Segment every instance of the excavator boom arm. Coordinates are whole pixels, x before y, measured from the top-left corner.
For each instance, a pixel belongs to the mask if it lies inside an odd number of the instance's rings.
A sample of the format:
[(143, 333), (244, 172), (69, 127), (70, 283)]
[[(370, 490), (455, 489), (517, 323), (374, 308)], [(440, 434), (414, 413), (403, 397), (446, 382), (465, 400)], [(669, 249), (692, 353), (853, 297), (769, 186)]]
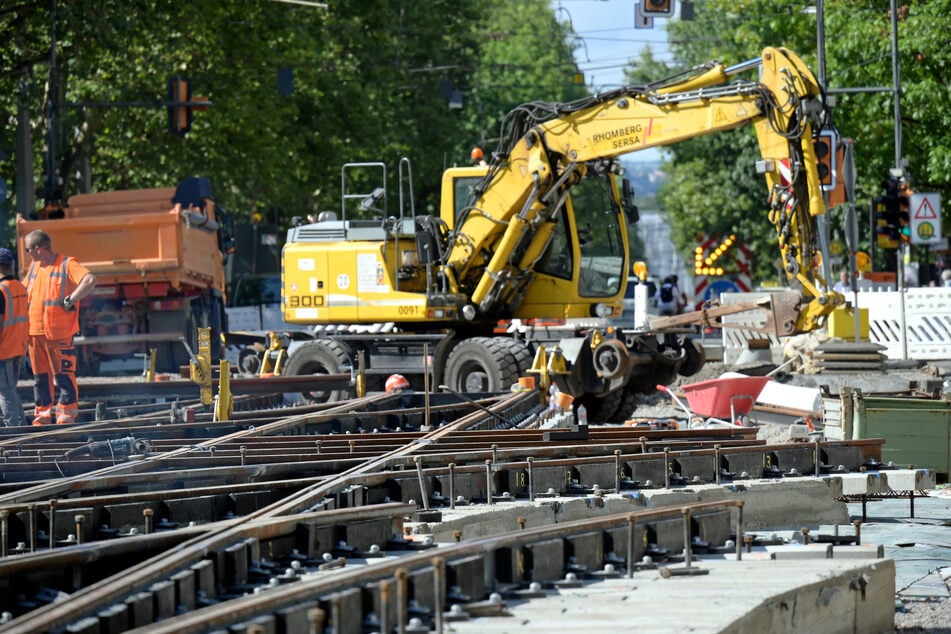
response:
[[(796, 282), (811, 299), (796, 319), (797, 331), (812, 331), (842, 298), (819, 290), (815, 280), (819, 246), (814, 219), (825, 211), (812, 141), (812, 128), (824, 112), (819, 84), (801, 60), (786, 49), (766, 48), (761, 59), (728, 68), (713, 64), (677, 83), (659, 86), (631, 87), (568, 104), (527, 104), (509, 113), (513, 140), (499, 149), (464, 218), (458, 224), (444, 264), (479, 309), (488, 314), (506, 293), (508, 280), (518, 279), (519, 253), (541, 253), (552, 233), (544, 228), (554, 222), (564, 192), (582, 179), (588, 163), (752, 124), (757, 134), (770, 200), (770, 219), (775, 227), (787, 276)], [(761, 68), (761, 81), (724, 83), (733, 75), (755, 66)]]

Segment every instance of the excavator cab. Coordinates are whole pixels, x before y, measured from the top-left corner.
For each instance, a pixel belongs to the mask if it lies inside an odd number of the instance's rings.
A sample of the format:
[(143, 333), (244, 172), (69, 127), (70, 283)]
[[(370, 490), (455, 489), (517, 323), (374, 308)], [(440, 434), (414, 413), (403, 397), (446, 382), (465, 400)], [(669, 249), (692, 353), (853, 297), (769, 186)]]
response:
[(548, 247), (535, 267), (532, 284), (525, 294), (524, 301), (514, 311), (520, 317), (580, 318), (620, 316), (623, 306), (623, 296), (628, 268), (626, 218), (622, 210), (616, 179), (613, 174), (588, 170), (586, 177), (573, 188), (562, 209), (555, 216), (556, 224)]
[[(507, 272), (505, 289), (495, 308), (510, 317), (524, 319), (560, 319), (620, 316), (628, 267), (628, 247), (627, 222), (636, 222), (637, 210), (633, 203), (633, 191), (629, 183), (621, 178), (619, 166), (611, 161), (596, 161), (587, 166), (584, 177), (571, 188), (571, 192), (551, 203), (553, 207), (545, 215), (551, 219), (533, 242), (517, 246), (507, 257), (525, 264)], [(474, 198), (488, 173), (487, 165), (446, 170), (443, 181), (441, 219), (452, 233), (451, 244), (479, 243), (484, 239), (479, 232), (485, 223), (470, 221), (481, 212), (474, 204)]]

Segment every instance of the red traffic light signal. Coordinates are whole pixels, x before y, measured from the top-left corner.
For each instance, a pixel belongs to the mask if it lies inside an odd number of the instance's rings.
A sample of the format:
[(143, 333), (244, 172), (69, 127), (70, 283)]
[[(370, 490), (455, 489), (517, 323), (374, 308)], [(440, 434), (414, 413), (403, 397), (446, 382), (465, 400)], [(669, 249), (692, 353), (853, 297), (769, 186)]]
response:
[(168, 127), (170, 132), (182, 135), (186, 134), (190, 129), (192, 121), (192, 113), (189, 104), (191, 100), (191, 80), (184, 77), (179, 76), (168, 79)]
[(668, 17), (673, 16), (674, 9), (673, 4), (673, 0), (641, 0), (641, 6), (642, 12), (645, 17)]

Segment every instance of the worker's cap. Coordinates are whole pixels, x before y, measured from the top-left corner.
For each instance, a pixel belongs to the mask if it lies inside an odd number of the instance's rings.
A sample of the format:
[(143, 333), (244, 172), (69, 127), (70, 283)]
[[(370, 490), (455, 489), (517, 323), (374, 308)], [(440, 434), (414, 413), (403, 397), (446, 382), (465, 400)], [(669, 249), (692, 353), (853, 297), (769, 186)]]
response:
[(12, 252), (8, 249), (4, 248), (0, 248), (0, 265), (6, 266), (10, 266), (14, 263), (14, 258)]

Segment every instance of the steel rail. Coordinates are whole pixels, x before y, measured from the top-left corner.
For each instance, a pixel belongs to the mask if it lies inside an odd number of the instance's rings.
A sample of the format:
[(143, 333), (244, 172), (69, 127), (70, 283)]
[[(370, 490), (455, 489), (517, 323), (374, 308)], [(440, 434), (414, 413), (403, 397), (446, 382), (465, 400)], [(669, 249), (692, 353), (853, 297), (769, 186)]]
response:
[[(306, 414), (277, 421), (261, 428), (248, 429), (237, 431), (222, 437), (173, 450), (164, 454), (143, 457), (142, 460), (121, 463), (101, 469), (94, 473), (99, 476), (127, 473), (136, 473), (155, 468), (159, 468), (172, 458), (203, 450), (221, 443), (269, 432), (277, 432), (316, 416), (332, 416), (338, 413), (349, 411), (353, 408), (371, 404), (385, 397), (387, 395), (375, 395), (344, 402), (337, 407), (332, 407), (319, 415)], [(74, 476), (58, 481), (45, 483), (12, 493), (0, 496), (0, 504), (23, 502), (40, 499), (45, 499), (71, 491), (74, 484), (82, 480), (82, 476)]]
[[(322, 413), (333, 407), (336, 412), (345, 403), (350, 403), (352, 411), (344, 412), (364, 419), (381, 418), (399, 415), (416, 415), (422, 417), (426, 407), (401, 408), (397, 409), (389, 408), (371, 411), (361, 408), (355, 400), (276, 409), (271, 416), (263, 416), (261, 411), (234, 412), (230, 421), (212, 421), (212, 413), (196, 413), (193, 423), (178, 422), (170, 423), (170, 414), (147, 419), (135, 418), (115, 419), (70, 425), (29, 428), (29, 433), (10, 433), (10, 438), (0, 439), (0, 453), (7, 448), (60, 441), (84, 441), (118, 437), (120, 432), (133, 435), (140, 434), (144, 437), (160, 434), (165, 437), (190, 437), (198, 429), (197, 424), (202, 424), (211, 431), (218, 427), (227, 428), (255, 426), (260, 429), (276, 421), (281, 421), (312, 413)], [(432, 404), (429, 411), (438, 413), (451, 412), (467, 407), (460, 403)], [(377, 394), (373, 404), (385, 404), (395, 399), (392, 395), (385, 396)], [(484, 403), (493, 403), (498, 397), (480, 399)]]
[[(473, 556), (489, 557), (497, 549), (521, 546), (553, 539), (562, 539), (575, 534), (679, 517), (689, 524), (689, 517), (696, 514), (737, 510), (736, 551), (738, 559), (742, 557), (742, 501), (727, 500), (634, 511), (615, 515), (571, 521), (547, 526), (508, 532), (489, 537), (477, 538), (439, 547), (435, 553), (425, 552), (403, 556), (391, 562), (382, 562), (373, 566), (340, 571), (335, 575), (302, 580), (253, 595), (199, 609), (133, 630), (136, 634), (185, 634), (205, 631), (248, 620), (264, 612), (273, 612), (284, 607), (300, 603), (347, 588), (352, 588), (404, 575), (413, 571)], [(433, 610), (441, 614), (443, 606), (435, 605)], [(402, 630), (404, 624), (396, 624)]]
[[(299, 478), (292, 480), (262, 480), (262, 471), (252, 468), (233, 469), (209, 467), (200, 472), (164, 471), (155, 473), (89, 478), (81, 489), (82, 497), (55, 499), (56, 507), (59, 511), (76, 508), (100, 507), (113, 504), (174, 499), (179, 500), (201, 496), (220, 495), (269, 489), (294, 488), (325, 481), (330, 475)], [(425, 454), (426, 463), (425, 472), (430, 477), (446, 475), (451, 469), (460, 475), (483, 470), (485, 461), (490, 458), (496, 471), (518, 471), (528, 468), (529, 463), (525, 459), (526, 447), (507, 450), (504, 445), (494, 445), (491, 450)], [(589, 465), (627, 462), (642, 459), (659, 460), (658, 454), (644, 454), (646, 446), (638, 443), (612, 443), (598, 456), (577, 456), (578, 452), (561, 452), (562, 456), (545, 456), (551, 449), (535, 446), (529, 456), (536, 468), (557, 467), (579, 468)], [(175, 488), (169, 490), (90, 496), (98, 490), (140, 485), (147, 483), (151, 486), (161, 486), (164, 482)], [(216, 478), (234, 481), (256, 478), (259, 482), (188, 488), (180, 488), (189, 475), (204, 481)], [(52, 505), (49, 501), (2, 505), (0, 509), (12, 514), (33, 510), (51, 509)], [(380, 471), (378, 476), (355, 477), (349, 484), (369, 484), (406, 475), (398, 471)], [(325, 453), (319, 456), (329, 469), (337, 469), (337, 463), (364, 459), (350, 454)], [(690, 450), (671, 452), (670, 458), (676, 460), (682, 456), (699, 455), (716, 456), (716, 448), (710, 449), (701, 444)], [(406, 458), (390, 458), (388, 468), (411, 467), (412, 463)], [(748, 451), (748, 447), (718, 445), (723, 450)], [(757, 449), (757, 455), (763, 454), (764, 447)], [(602, 488), (611, 489), (606, 483), (600, 483)], [(715, 471), (715, 465), (711, 465), (711, 472)]]
[[(264, 515), (278, 514), (282, 512), (282, 505), (286, 508), (287, 504), (299, 505), (313, 502), (315, 496), (319, 498), (330, 494), (335, 490), (361, 482), (361, 477), (365, 483), (370, 478), (381, 479), (398, 474), (405, 478), (412, 477), (405, 470), (389, 474), (375, 472), (375, 476), (368, 475), (366, 469), (361, 470), (355, 468), (349, 477), (334, 477), (323, 480), (308, 487), (308, 499), (302, 500), (299, 494), (288, 500), (283, 500), (263, 510)], [(207, 553), (229, 543), (229, 539), (236, 539), (235, 535), (214, 535), (209, 539), (198, 540), (197, 544), (186, 544), (181, 547), (180, 552), (190, 552), (196, 549)], [(386, 459), (395, 464), (406, 460), (406, 456), (412, 454), (413, 450), (432, 443), (417, 443), (410, 443), (409, 450), (399, 453), (404, 455), (386, 457), (381, 457), (379, 467), (384, 468)], [(579, 461), (564, 457), (560, 466), (571, 466), (576, 467), (585, 465), (585, 460)], [(663, 458), (657, 455), (646, 455), (638, 453), (630, 457), (630, 459), (651, 459), (656, 460), (672, 457), (666, 454)], [(783, 450), (788, 449), (789, 445), (780, 445), (775, 447), (766, 446), (757, 448), (760, 451)], [(130, 585), (127, 577), (121, 583), (122, 587)], [(435, 473), (427, 468), (427, 476)], [(512, 467), (512, 464), (503, 465), (498, 467)], [(323, 493), (318, 494), (314, 491), (321, 489)], [(697, 456), (697, 451), (689, 452)], [(81, 591), (74, 596), (80, 595), (85, 591)], [(540, 463), (539, 467), (546, 465)], [(525, 466), (530, 466), (526, 461)]]
[[(480, 464), (487, 459), (497, 462), (523, 458), (529, 452), (533, 459), (552, 459), (560, 457), (577, 466), (583, 466), (590, 457), (597, 462), (612, 454), (632, 454), (631, 460), (644, 459), (633, 456), (657, 454), (666, 447), (675, 459), (715, 455), (716, 447), (726, 455), (752, 453), (800, 451), (808, 445), (798, 444), (767, 447), (760, 441), (751, 442), (723, 440), (718, 442), (701, 439), (688, 443), (683, 439), (671, 443), (669, 438), (648, 441), (643, 437), (623, 441), (611, 440), (606, 444), (590, 439), (587, 444), (554, 446), (530, 444), (509, 445), (504, 437), (521, 436), (523, 432), (512, 430), (496, 435), (481, 437), (489, 441), (475, 449), (442, 440), (423, 443), (416, 450), (432, 466), (454, 462), (460, 465), (468, 461)], [(266, 472), (279, 464), (320, 460), (328, 469), (338, 469), (341, 463), (364, 460), (392, 450), (392, 445), (377, 447), (358, 446), (359, 437), (354, 436), (341, 445), (328, 447), (327, 443), (307, 437), (306, 443), (314, 445), (311, 452), (297, 448), (272, 451), (268, 448), (254, 449), (262, 438), (242, 438), (240, 447), (220, 442), (208, 450), (215, 456), (199, 454), (196, 458), (171, 456), (172, 452), (157, 455), (164, 459), (152, 465), (164, 469), (154, 475), (155, 483), (172, 481), (179, 485), (191, 478), (229, 477), (262, 479), (269, 476)], [(76, 481), (71, 488), (72, 493), (88, 493), (98, 487), (116, 487), (126, 482), (113, 475), (104, 476), (100, 471), (73, 477)], [(825, 443), (818, 444), (819, 449), (855, 447), (867, 458), (880, 459), (882, 442), (877, 439)], [(390, 466), (413, 467), (408, 458), (390, 458)], [(417, 434), (403, 437), (400, 442), (417, 442), (421, 437)], [(200, 467), (203, 471), (184, 473), (176, 469)], [(25, 456), (23, 464), (32, 467), (37, 465)], [(3, 497), (2, 502), (13, 503), (17, 501)], [(124, 473), (118, 476), (126, 478), (132, 474)], [(146, 468), (137, 473), (149, 473)]]
[[(240, 524), (254, 519), (293, 514), (306, 510), (343, 483), (350, 475), (375, 468), (391, 456), (412, 454), (421, 444), (415, 442), (362, 465), (357, 465), (324, 483), (307, 487), (289, 500), (280, 501), (254, 512), (223, 529), (206, 534), (181, 544), (175, 552), (162, 554), (135, 565), (124, 571), (74, 593), (67, 602), (49, 604), (27, 614), (10, 624), (10, 632), (27, 632), (48, 631), (65, 626), (79, 617), (111, 603), (130, 592), (143, 589), (156, 580), (185, 567), (196, 559), (202, 558), (216, 549), (234, 542), (240, 534)], [(484, 413), (470, 415), (427, 434), (423, 439), (437, 439), (457, 429), (482, 422)], [(531, 396), (527, 393), (513, 393), (500, 398), (494, 406), (499, 413)], [(294, 425), (284, 420), (273, 424), (275, 430)], [(355, 401), (347, 401), (341, 408), (350, 408)], [(366, 397), (367, 403), (381, 397)]]
[[(826, 443), (812, 447), (801, 445), (713, 446), (702, 446), (680, 451), (645, 453), (643, 446), (611, 446), (613, 455), (579, 457), (576, 452), (548, 458), (539, 455), (539, 448), (526, 459), (524, 449), (510, 456), (495, 445), (492, 450), (478, 452), (467, 460), (465, 455), (456, 453), (428, 455), (425, 468), (421, 461), (415, 463), (420, 478), (428, 478), (432, 482), (443, 477), (442, 488), (452, 491), (459, 478), (475, 476), (481, 479), (486, 475), (487, 464), (491, 464), (492, 478), (502, 478), (501, 473), (516, 474), (507, 476), (499, 482), (522, 482), (513, 489), (497, 491), (499, 496), (513, 499), (527, 495), (529, 499), (545, 494), (544, 489), (523, 486), (526, 480), (531, 483), (533, 467), (537, 474), (560, 468), (567, 475), (556, 477), (557, 482), (576, 481), (575, 489), (558, 486), (555, 493), (562, 495), (586, 494), (597, 489), (620, 492), (622, 488), (641, 489), (645, 486), (628, 480), (631, 469), (639, 462), (655, 463), (653, 471), (662, 474), (672, 473), (675, 469), (666, 462), (676, 463), (684, 459), (701, 460), (703, 473), (694, 477), (702, 484), (720, 482), (719, 466), (722, 460), (741, 454), (752, 454), (752, 463), (763, 465), (768, 462), (767, 457), (777, 452), (791, 451), (800, 453), (823, 449), (851, 447), (880, 451), (881, 440)], [(109, 504), (129, 503), (130, 498), (142, 503), (152, 500), (174, 500), (180, 503), (197, 495), (229, 495), (233, 493), (288, 488), (299, 488), (328, 482), (334, 475), (330, 473), (324, 476), (280, 483), (263, 482), (245, 485), (227, 485), (190, 490), (175, 489), (170, 491), (106, 496), (98, 498), (88, 498), (89, 486), (83, 498), (69, 498), (36, 504), (7, 506), (0, 509), (7, 513), (48, 512), (51, 519), (55, 510), (61, 512), (71, 509), (99, 508)], [(394, 458), (380, 470), (353, 476), (338, 484), (338, 488), (360, 486), (370, 489), (392, 481), (402, 488), (415, 486), (412, 475), (406, 467), (412, 466), (407, 457)], [(183, 481), (179, 472), (164, 472), (155, 474), (141, 474), (138, 478), (153, 485), (166, 480), (177, 486)], [(121, 479), (109, 479), (101, 484), (108, 486), (135, 485), (134, 477), (126, 476)], [(220, 479), (229, 481), (242, 480), (242, 471), (221, 470)], [(419, 494), (423, 496), (424, 509), (429, 495), (425, 485), (419, 484)], [(328, 471), (338, 472), (342, 465), (326, 464)], [(345, 469), (355, 464), (352, 460), (340, 461)], [(261, 475), (261, 471), (247, 470), (243, 474)], [(198, 475), (207, 482), (210, 478), (207, 472)], [(807, 475), (814, 467), (808, 466), (801, 475)], [(486, 488), (495, 497), (494, 484)], [(659, 486), (663, 478), (661, 474), (654, 486)], [(98, 511), (92, 510), (91, 514), (94, 518)], [(327, 455), (324, 462), (332, 459)], [(358, 457), (356, 464), (363, 463)]]
[(414, 513), (416, 506), (399, 503), (385, 503), (377, 505), (343, 509), (324, 510), (288, 516), (260, 518), (243, 522), (238, 519), (224, 520), (208, 524), (142, 534), (121, 539), (79, 544), (64, 548), (47, 549), (28, 554), (12, 556), (0, 559), (0, 578), (7, 578), (17, 574), (50, 568), (54, 569), (99, 562), (111, 557), (128, 556), (161, 548), (165, 550), (177, 547), (189, 539), (240, 524), (238, 538), (274, 539), (294, 534), (300, 524), (305, 523), (327, 524), (351, 522), (390, 517), (396, 519)]
[[(149, 396), (198, 398), (200, 394), (200, 386), (195, 382), (185, 379), (175, 379), (164, 381), (146, 381), (141, 379), (132, 381), (120, 380), (107, 382), (82, 380), (78, 380), (79, 392), (83, 399), (128, 396), (142, 397)], [(313, 375), (279, 376), (260, 378), (231, 377), (230, 388), (234, 395), (244, 395), (311, 392), (318, 387), (326, 389), (348, 387), (353, 379), (349, 374), (335, 374), (331, 375)], [(17, 388), (24, 402), (32, 402), (32, 387)]]

